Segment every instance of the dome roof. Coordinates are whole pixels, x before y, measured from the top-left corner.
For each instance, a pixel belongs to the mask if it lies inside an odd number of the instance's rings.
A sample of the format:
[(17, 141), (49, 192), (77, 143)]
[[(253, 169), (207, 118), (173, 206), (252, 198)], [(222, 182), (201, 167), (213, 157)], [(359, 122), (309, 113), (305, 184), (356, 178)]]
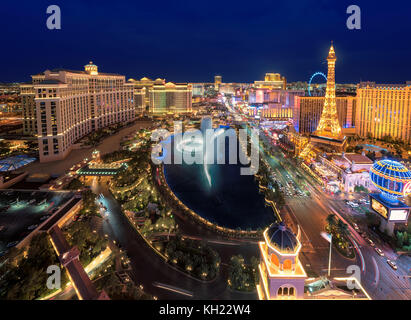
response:
[(370, 178), (374, 185), (384, 193), (395, 197), (402, 196), (403, 189), (404, 185), (411, 181), (411, 173), (405, 166), (398, 162), (393, 160), (383, 159), (385, 160), (376, 161), (370, 170)]
[(267, 239), (273, 247), (277, 248), (283, 251), (295, 252), (298, 246), (298, 241), (296, 235), (288, 228), (286, 226), (283, 221), (282, 223), (277, 223), (273, 224), (268, 228), (267, 233)]
[(92, 61), (90, 61), (89, 64), (85, 65), (87, 66), (91, 66), (96, 67), (95, 63), (94, 65)]

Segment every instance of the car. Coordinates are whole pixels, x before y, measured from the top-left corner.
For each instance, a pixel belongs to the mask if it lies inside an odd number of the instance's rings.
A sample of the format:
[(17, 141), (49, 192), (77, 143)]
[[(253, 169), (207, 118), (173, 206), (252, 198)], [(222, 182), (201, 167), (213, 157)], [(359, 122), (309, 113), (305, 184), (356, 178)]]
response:
[(32, 224), (34, 225), (31, 225), (26, 229), (31, 230), (35, 230), (33, 229), (37, 228), (38, 225), (36, 224)]
[(399, 269), (398, 268), (395, 262), (391, 260), (387, 259), (387, 262), (391, 267), (392, 268), (395, 270)]
[(50, 215), (44, 215), (40, 218), (40, 222), (41, 221), (45, 220), (50, 217)]
[(384, 256), (384, 252), (380, 249), (379, 248), (375, 248), (375, 250), (380, 256)]
[(373, 247), (375, 246), (375, 244), (370, 238), (366, 238), (367, 242)]
[(353, 226), (356, 231), (359, 231), (360, 230), (357, 224), (355, 223), (353, 223)]
[(9, 248), (13, 247), (18, 244), (19, 241), (12, 241), (14, 242), (10, 242), (7, 244), (7, 248)]

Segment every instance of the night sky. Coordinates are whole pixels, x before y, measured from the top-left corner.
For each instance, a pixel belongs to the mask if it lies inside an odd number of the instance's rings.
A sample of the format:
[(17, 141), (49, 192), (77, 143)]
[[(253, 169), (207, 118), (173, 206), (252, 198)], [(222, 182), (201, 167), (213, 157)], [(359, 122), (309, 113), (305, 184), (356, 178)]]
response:
[[(411, 2), (407, 0), (400, 1), (322, 0), (281, 1), (269, 0), (238, 1), (214, 0), (200, 1), (160, 0), (108, 1), (98, 0), (40, 1), (2, 1), (0, 24), (2, 45), (0, 52), (0, 82), (29, 81), (30, 75), (57, 67), (79, 70), (91, 60), (99, 66), (99, 71), (124, 74), (127, 78), (160, 77), (179, 82), (212, 82), (215, 74), (223, 75), (223, 82), (252, 82), (263, 78), (266, 72), (278, 72), (286, 76), (287, 81), (308, 81), (311, 74), (317, 71), (326, 72), (325, 59), (332, 39), (337, 55), (336, 79), (337, 83), (356, 83), (360, 81), (375, 81), (379, 83), (403, 83), (411, 78)], [(48, 30), (46, 26), (46, 7), (53, 4), (60, 5), (62, 16), (62, 30)], [(360, 6), (362, 13), (362, 30), (348, 30), (346, 26), (346, 8), (352, 4)]]

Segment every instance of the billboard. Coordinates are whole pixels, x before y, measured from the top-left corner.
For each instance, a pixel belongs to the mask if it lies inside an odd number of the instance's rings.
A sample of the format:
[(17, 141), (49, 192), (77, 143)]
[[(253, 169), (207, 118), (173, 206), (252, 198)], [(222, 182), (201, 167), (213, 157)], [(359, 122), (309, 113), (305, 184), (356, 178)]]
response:
[(371, 198), (371, 205), (372, 209), (382, 216), (383, 218), (388, 219), (388, 211), (386, 207), (381, 203), (375, 199), (373, 198)]
[(401, 209), (393, 209), (395, 210), (391, 210), (390, 214), (389, 221), (407, 221), (408, 211), (409, 210)]
[(381, 194), (370, 194), (370, 203), (371, 209), (377, 213), (381, 217), (390, 222), (401, 223), (406, 223), (408, 219), (410, 208), (404, 203), (399, 201), (392, 203), (387, 202), (384, 198), (381, 197)]

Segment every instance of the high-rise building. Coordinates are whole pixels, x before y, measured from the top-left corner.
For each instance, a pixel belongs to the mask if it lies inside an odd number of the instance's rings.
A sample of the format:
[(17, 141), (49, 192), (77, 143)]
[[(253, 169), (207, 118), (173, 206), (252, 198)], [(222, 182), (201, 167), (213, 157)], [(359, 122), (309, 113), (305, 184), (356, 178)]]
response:
[(98, 67), (91, 62), (84, 67), (84, 71), (76, 71), (64, 69), (47, 70), (43, 73), (32, 76), (32, 85), (21, 85), (21, 91), (24, 114), (25, 131), (37, 134), (38, 140), (40, 161), (45, 162), (63, 159), (72, 150), (73, 146), (79, 139), (93, 131), (115, 123), (126, 123), (135, 119), (135, 111), (133, 99), (133, 86), (126, 84), (124, 75), (97, 72)]
[(184, 83), (175, 83), (169, 82), (164, 84), (162, 83), (154, 83), (153, 87), (151, 88), (149, 93), (150, 97), (150, 113), (159, 115), (163, 114), (172, 113), (187, 113), (192, 111), (192, 88), (190, 84)]
[(286, 78), (278, 73), (266, 73), (264, 80), (265, 81), (254, 81), (254, 87), (257, 88), (277, 89), (281, 89), (285, 90), (287, 85), (286, 80)]
[(156, 80), (152, 80), (146, 77), (144, 77), (139, 80), (132, 79), (132, 78), (128, 80), (128, 83), (132, 84), (134, 89), (134, 100), (137, 113), (143, 113), (149, 110), (150, 100), (150, 90), (153, 88), (154, 84), (165, 84), (165, 79), (157, 78)]
[(393, 85), (391, 84), (377, 84), (373, 82), (363, 82), (358, 85), (357, 92), (357, 106), (358, 110), (356, 118), (356, 132), (359, 136), (366, 137), (371, 137), (380, 139), (386, 136), (406, 142), (411, 144), (411, 83)]
[(218, 92), (222, 83), (222, 76), (216, 75), (214, 78), (214, 82), (216, 92), (217, 90)]
[[(319, 123), (323, 108), (325, 97), (309, 97), (297, 96), (295, 99), (293, 119), (294, 128), (301, 134), (309, 135), (315, 131)], [(356, 98), (351, 96), (346, 96), (344, 97), (336, 97), (336, 104), (338, 120), (343, 133), (354, 133), (356, 109)]]
[(288, 120), (293, 118), (294, 106), (296, 96), (300, 96), (304, 95), (304, 91), (294, 90), (273, 89), (263, 88), (254, 88), (249, 90), (249, 94), (248, 99), (250, 106), (258, 108), (261, 117), (276, 120)]
[(37, 135), (37, 116), (35, 98), (35, 93), (34, 88), (32, 84), (22, 84), (20, 87), (20, 91), (21, 101), (23, 112), (23, 135)]

